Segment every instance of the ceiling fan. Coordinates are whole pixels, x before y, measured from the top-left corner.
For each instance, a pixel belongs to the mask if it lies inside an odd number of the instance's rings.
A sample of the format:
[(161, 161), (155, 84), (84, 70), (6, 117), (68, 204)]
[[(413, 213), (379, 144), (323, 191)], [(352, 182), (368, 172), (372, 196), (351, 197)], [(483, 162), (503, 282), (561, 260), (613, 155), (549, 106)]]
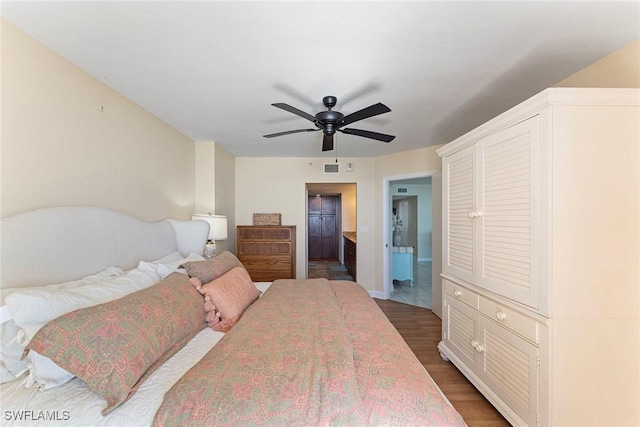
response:
[(322, 147), (322, 151), (331, 151), (334, 147), (334, 136), (337, 131), (347, 134), (354, 135), (377, 140), (389, 143), (396, 137), (394, 136), (365, 130), (350, 128), (342, 128), (354, 122), (392, 111), (386, 105), (379, 103), (370, 106), (345, 116), (341, 112), (331, 110), (337, 104), (337, 98), (334, 96), (324, 96), (323, 103), (328, 110), (317, 113), (314, 116), (289, 105), (284, 103), (278, 103), (270, 104), (276, 107), (292, 113), (313, 122), (316, 128), (294, 130), (264, 135), (265, 138), (269, 138), (296, 133), (305, 132), (310, 132), (322, 130), (324, 135)]

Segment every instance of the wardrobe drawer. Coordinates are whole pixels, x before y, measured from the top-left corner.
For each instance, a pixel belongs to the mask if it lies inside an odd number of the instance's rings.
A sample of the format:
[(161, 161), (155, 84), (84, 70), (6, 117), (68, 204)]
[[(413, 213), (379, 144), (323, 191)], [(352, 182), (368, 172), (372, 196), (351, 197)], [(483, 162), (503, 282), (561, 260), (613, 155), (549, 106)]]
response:
[(449, 281), (445, 279), (444, 282), (445, 293), (450, 295), (455, 298), (477, 309), (479, 308), (479, 295), (463, 287)]
[(492, 319), (497, 323), (502, 325), (520, 334), (532, 342), (537, 344), (539, 343), (538, 322), (513, 310), (485, 298), (480, 298), (480, 311)]

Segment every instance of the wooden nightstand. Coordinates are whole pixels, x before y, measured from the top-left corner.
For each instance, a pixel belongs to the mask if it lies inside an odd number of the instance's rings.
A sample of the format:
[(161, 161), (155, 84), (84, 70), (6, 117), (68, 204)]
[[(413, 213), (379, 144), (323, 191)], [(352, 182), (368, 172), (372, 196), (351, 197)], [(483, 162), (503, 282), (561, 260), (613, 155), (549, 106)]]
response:
[(247, 269), (253, 281), (272, 281), (277, 279), (296, 278), (296, 241), (296, 226), (237, 226), (237, 257)]

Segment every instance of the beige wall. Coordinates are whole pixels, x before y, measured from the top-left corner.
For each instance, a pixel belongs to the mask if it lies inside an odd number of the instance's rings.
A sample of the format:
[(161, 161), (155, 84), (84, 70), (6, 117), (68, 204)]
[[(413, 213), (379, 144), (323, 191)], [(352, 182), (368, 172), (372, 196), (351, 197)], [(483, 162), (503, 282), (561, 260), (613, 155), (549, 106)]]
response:
[(341, 213), (342, 231), (357, 231), (357, 186), (353, 185), (345, 185), (341, 195)]
[(216, 144), (215, 155), (215, 210), (216, 214), (228, 216), (228, 240), (219, 242), (217, 246), (222, 250), (226, 250), (235, 251), (236, 196), (235, 179), (235, 158), (230, 153), (220, 146)]
[(228, 239), (216, 241), (217, 253), (226, 250), (235, 251), (235, 158), (227, 151), (219, 145), (212, 141), (195, 142), (195, 213), (204, 214), (211, 212), (217, 215), (227, 215), (228, 227)]
[(0, 216), (4, 217), (31, 209), (52, 206), (102, 206), (128, 213), (145, 220), (157, 220), (168, 217), (188, 219), (194, 209), (194, 142), (5, 21), (1, 20), (2, 78)]
[(215, 194), (216, 174), (215, 176), (216, 144), (213, 142), (195, 142), (195, 208), (194, 213), (203, 214), (210, 213), (216, 213), (215, 210), (216, 205), (215, 200)]
[(555, 87), (592, 87), (615, 88), (640, 88), (640, 39), (633, 42), (610, 54), (589, 66), (556, 84)]
[[(376, 278), (372, 265), (374, 254), (376, 229), (374, 207), (374, 160), (370, 158), (339, 159), (341, 173), (337, 174), (323, 174), (323, 163), (334, 161), (327, 158), (236, 158), (236, 220), (238, 225), (252, 224), (252, 213), (266, 212), (271, 213), (282, 213), (282, 225), (295, 225), (297, 229), (296, 245), (297, 249), (296, 265), (298, 278), (305, 278), (306, 252), (306, 183), (317, 183), (330, 182), (343, 183), (347, 182), (356, 184), (356, 201), (357, 205), (356, 220), (358, 230), (358, 257), (357, 261), (358, 281), (367, 289), (376, 289)], [(354, 166), (353, 172), (344, 172), (346, 162), (352, 162)]]
[[(439, 171), (441, 162), (435, 151), (439, 147), (431, 147), (377, 158), (349, 158), (339, 159), (342, 171), (338, 174), (324, 174), (322, 164), (329, 161), (327, 158), (236, 158), (236, 220), (238, 225), (251, 224), (253, 212), (276, 212), (282, 214), (283, 225), (297, 225), (297, 278), (305, 278), (306, 250), (306, 193), (305, 184), (327, 182), (356, 182), (357, 259), (358, 282), (368, 290), (383, 293), (383, 273), (382, 262), (384, 243), (382, 218), (383, 200), (383, 182), (385, 177)], [(345, 172), (344, 166), (348, 162), (352, 162), (354, 166), (353, 172)]]

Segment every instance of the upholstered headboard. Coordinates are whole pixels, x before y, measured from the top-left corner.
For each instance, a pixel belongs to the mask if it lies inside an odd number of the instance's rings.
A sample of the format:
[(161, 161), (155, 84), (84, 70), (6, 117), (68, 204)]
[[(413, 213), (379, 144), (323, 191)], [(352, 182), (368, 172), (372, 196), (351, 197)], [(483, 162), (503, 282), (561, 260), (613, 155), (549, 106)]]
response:
[(0, 219), (0, 287), (5, 288), (37, 286), (68, 281), (98, 272), (110, 266), (118, 266), (126, 270), (136, 267), (140, 260), (151, 261), (178, 250), (184, 256), (193, 253), (202, 254), (210, 226), (205, 221), (178, 221), (169, 219), (151, 223), (109, 209), (92, 207), (57, 207), (40, 209)]

